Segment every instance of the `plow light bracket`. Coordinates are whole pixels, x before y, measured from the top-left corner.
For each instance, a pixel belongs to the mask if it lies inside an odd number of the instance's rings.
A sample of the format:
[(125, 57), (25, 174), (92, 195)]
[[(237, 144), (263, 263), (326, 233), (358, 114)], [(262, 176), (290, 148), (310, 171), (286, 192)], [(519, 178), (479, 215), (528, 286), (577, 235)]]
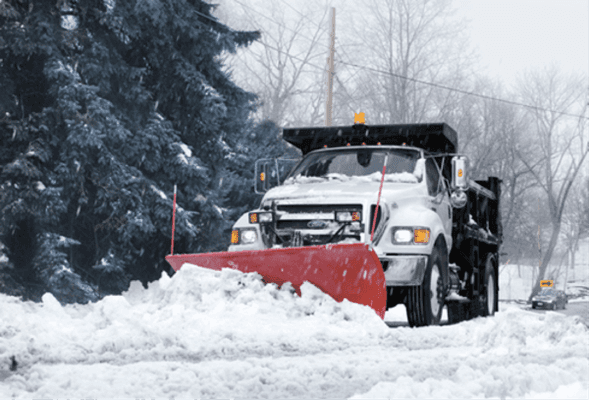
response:
[(335, 211), (335, 220), (339, 222), (360, 222), (362, 218), (362, 216), (360, 211)]
[(273, 213), (271, 212), (250, 212), (249, 215), (249, 220), (250, 224), (263, 224), (272, 223), (273, 221)]

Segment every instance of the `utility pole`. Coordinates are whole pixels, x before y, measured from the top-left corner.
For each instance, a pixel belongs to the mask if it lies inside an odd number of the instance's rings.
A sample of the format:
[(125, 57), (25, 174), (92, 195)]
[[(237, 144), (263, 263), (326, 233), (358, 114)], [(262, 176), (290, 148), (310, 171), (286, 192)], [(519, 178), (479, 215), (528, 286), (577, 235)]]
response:
[(325, 116), (326, 114), (325, 122), (325, 126), (332, 126), (332, 99), (333, 87), (334, 65), (334, 58), (335, 36), (335, 9), (333, 6), (331, 9), (331, 17), (330, 44), (329, 42), (330, 51), (328, 59), (329, 68), (328, 75), (327, 94)]

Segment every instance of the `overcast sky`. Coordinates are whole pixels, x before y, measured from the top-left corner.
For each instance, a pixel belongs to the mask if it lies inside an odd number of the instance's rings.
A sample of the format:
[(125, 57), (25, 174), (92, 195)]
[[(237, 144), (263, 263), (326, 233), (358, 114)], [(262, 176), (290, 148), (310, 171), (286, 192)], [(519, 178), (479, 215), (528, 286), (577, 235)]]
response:
[[(476, 50), (481, 60), (480, 73), (498, 80), (507, 86), (516, 82), (517, 78), (528, 70), (555, 64), (564, 72), (575, 72), (585, 74), (589, 87), (589, 0), (453, 0), (453, 6), (459, 18), (464, 18), (468, 23), (468, 34), (472, 48)], [(354, 11), (345, 5), (353, 4), (354, 0), (336, 0), (334, 3), (340, 24), (336, 24), (336, 32), (346, 28), (341, 25), (342, 13)], [(230, 25), (238, 29), (245, 29), (242, 20), (233, 18)], [(233, 13), (232, 7), (226, 9), (222, 8), (221, 16), (222, 20)], [(296, 9), (304, 9), (303, 5), (293, 1), (286, 0)], [(262, 17), (258, 22), (261, 27), (272, 23)], [(229, 4), (232, 0), (216, 0), (222, 4)], [(265, 0), (258, 0), (258, 5)]]
[(556, 63), (563, 71), (589, 73), (589, 1), (585, 0), (454, 0), (454, 4), (459, 14), (470, 21), (471, 41), (472, 46), (477, 49), (483, 66), (492, 77), (504, 78), (507, 83), (512, 83), (516, 77), (527, 69)]

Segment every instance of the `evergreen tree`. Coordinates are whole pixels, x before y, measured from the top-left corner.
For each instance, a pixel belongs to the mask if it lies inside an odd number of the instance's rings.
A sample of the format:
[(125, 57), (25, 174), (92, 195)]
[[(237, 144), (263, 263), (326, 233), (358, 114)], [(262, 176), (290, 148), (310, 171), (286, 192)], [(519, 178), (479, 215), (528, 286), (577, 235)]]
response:
[(178, 184), (178, 204), (175, 249), (180, 252), (196, 252), (217, 249), (226, 226), (222, 209), (224, 192), (221, 185), (232, 150), (228, 144), (239, 142), (255, 97), (236, 86), (222, 70), (220, 56), (256, 39), (258, 32), (236, 32), (217, 22), (210, 14), (212, 6), (200, 0), (56, 0), (7, 0), (0, 2), (0, 139), (0, 239), (13, 269), (11, 275), (24, 286), (40, 288), (27, 297), (35, 298), (48, 289), (62, 302), (86, 301), (125, 289), (130, 279), (141, 279), (144, 283), (158, 277), (167, 267), (163, 256), (169, 252), (173, 185)]
[[(251, 123), (245, 134), (237, 138), (236, 142), (231, 142), (231, 148), (235, 150), (228, 157), (227, 171), (223, 186), (225, 214), (228, 221), (236, 221), (243, 213), (258, 207), (262, 196), (254, 192), (255, 179), (254, 174), (255, 161), (259, 159), (266, 159), (281, 158), (291, 160), (301, 159), (301, 152), (293, 146), (286, 143), (281, 137), (279, 128), (269, 119), (255, 124)], [(281, 175), (285, 176), (289, 169), (295, 163), (282, 164)], [(226, 226), (225, 237), (229, 237), (232, 224)]]

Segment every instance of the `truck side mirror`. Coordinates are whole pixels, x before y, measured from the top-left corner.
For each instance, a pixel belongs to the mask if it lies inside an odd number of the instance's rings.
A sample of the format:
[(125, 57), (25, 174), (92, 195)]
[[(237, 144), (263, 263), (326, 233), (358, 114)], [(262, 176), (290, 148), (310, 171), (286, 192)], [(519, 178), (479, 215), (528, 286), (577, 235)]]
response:
[(300, 160), (286, 159), (258, 159), (255, 164), (255, 184), (254, 191), (258, 194), (262, 194), (275, 187), (281, 184), (290, 171), (290, 169)]
[(466, 157), (460, 156), (454, 156), (451, 161), (452, 167), (452, 178), (451, 187), (452, 191), (450, 200), (453, 207), (459, 209), (464, 207), (468, 200), (467, 196), (465, 192), (468, 188), (468, 182), (466, 170), (467, 170), (467, 161)]
[(261, 159), (256, 161), (255, 166), (255, 193), (262, 194), (279, 184), (279, 178), (277, 173), (276, 160), (274, 159)]
[(452, 179), (451, 186), (452, 190), (463, 190), (463, 191), (468, 189), (467, 168), (467, 161), (466, 157), (460, 156), (454, 156), (451, 161), (452, 165)]

